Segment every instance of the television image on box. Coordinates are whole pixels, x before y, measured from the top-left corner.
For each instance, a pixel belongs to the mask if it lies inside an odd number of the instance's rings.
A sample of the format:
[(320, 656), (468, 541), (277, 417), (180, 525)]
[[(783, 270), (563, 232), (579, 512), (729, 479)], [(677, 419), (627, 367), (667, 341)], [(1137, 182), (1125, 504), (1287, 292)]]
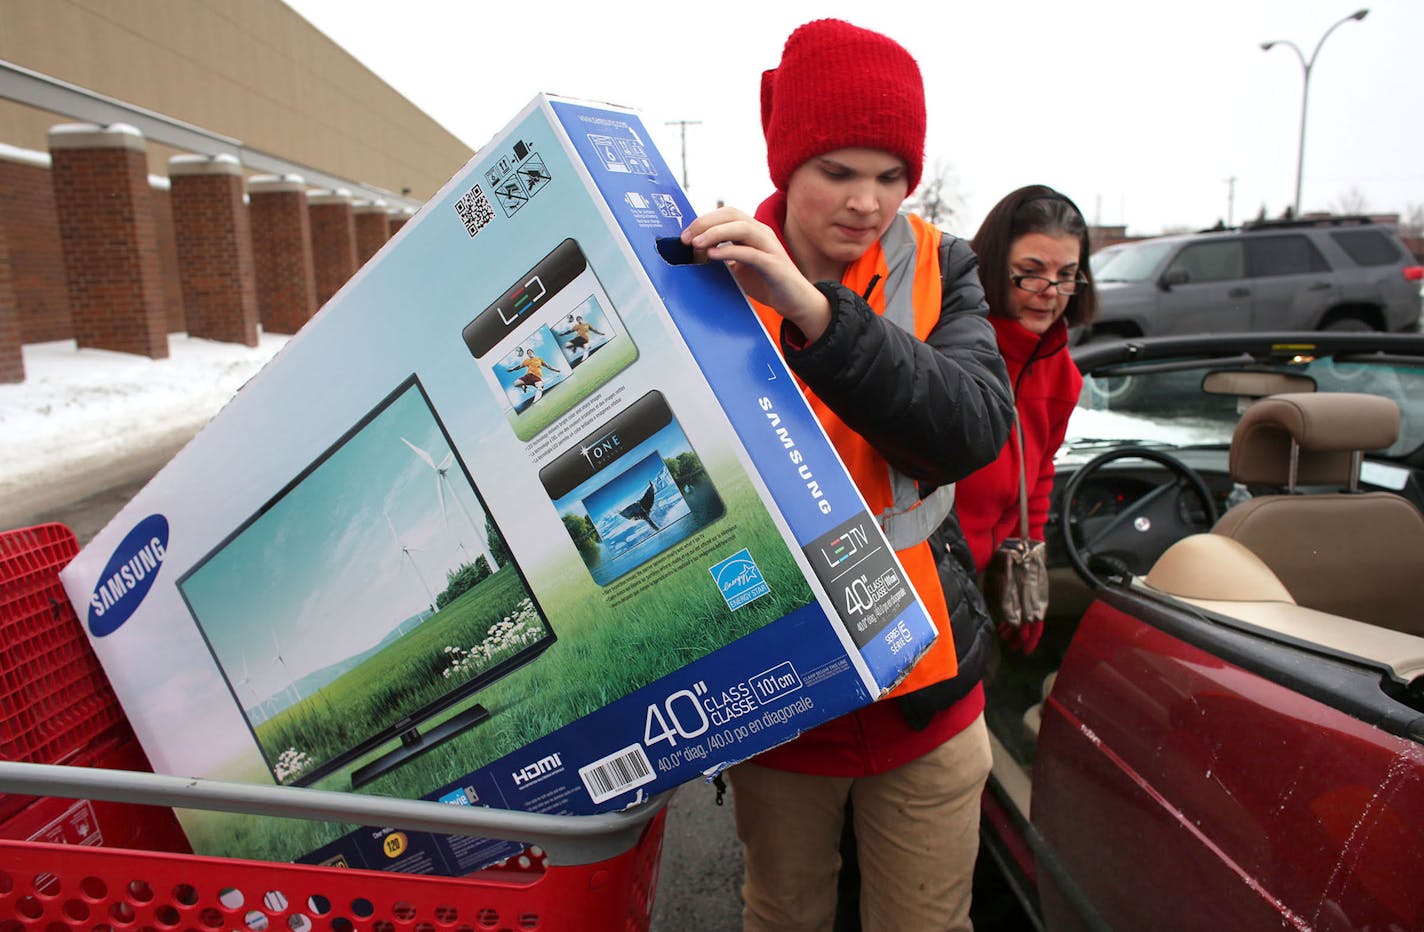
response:
[(350, 766), (352, 786), (363, 785), (488, 718), (489, 712), (468, 700), (481, 689), (537, 657), (555, 641), (554, 633), (416, 376), (411, 376), (178, 580), (178, 587), (276, 782), (304, 786)]
[(612, 559), (620, 556), (656, 534), (668, 529), (676, 522), (690, 515), (691, 511), (660, 452), (654, 449), (642, 460), (631, 466), (613, 480), (589, 493), (583, 500), (583, 509), (595, 527), (600, 541)]
[(588, 570), (597, 584), (605, 585), (677, 544), (723, 515), (724, 507), (699, 458), (660, 392), (651, 391), (540, 470), (540, 478)]
[(462, 338), (502, 405), (516, 437), (527, 442), (637, 359), (638, 351), (583, 250), (573, 238), (563, 240), (531, 268), (517, 275), (501, 296), (479, 312), (462, 328)]
[(517, 413), (522, 413), (543, 399), (545, 394), (562, 383), (568, 376), (572, 367), (567, 361), (562, 348), (549, 327), (541, 326), (515, 347), (513, 351), (500, 360), (495, 370), (495, 375), (504, 392), (506, 403)]
[(590, 295), (578, 308), (553, 325), (552, 331), (558, 341), (561, 351), (571, 368), (579, 366), (617, 335), (618, 331), (612, 320), (603, 310), (596, 296)]

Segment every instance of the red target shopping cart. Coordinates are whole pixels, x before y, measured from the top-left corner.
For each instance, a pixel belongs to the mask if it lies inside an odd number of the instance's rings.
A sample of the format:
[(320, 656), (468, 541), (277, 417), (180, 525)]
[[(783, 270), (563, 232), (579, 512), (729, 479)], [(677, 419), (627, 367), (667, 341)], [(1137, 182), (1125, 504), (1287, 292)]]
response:
[[(78, 550), (74, 535), (53, 523), (0, 534), (0, 795), (0, 932), (82, 930), (173, 930), (259, 932), (358, 932), (444, 932), (647, 930), (651, 921), (668, 793), (631, 812), (589, 816), (552, 816), (287, 787), (227, 783), (151, 774), (58, 581), (58, 572)], [(466, 877), (446, 878), (197, 856), (189, 851), (169, 807), (197, 808), (508, 839), (528, 845), (521, 855)]]

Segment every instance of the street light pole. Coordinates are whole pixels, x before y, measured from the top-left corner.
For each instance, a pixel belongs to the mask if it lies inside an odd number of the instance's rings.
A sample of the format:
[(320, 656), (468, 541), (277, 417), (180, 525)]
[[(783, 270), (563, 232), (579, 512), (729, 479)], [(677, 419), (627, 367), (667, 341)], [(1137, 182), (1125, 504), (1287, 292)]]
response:
[(1302, 179), (1309, 84), (1312, 69), (1318, 54), (1326, 39), (1335, 29), (1347, 22), (1363, 20), (1369, 12), (1368, 8), (1363, 8), (1330, 26), (1320, 38), (1308, 60), (1296, 44), (1288, 40), (1275, 40), (1260, 43), (1260, 48), (1265, 52), (1278, 45), (1289, 47), (1297, 56), (1303, 69), (1303, 84), (1300, 119), (1294, 203), (1293, 210), (1295, 217), (1300, 215)]

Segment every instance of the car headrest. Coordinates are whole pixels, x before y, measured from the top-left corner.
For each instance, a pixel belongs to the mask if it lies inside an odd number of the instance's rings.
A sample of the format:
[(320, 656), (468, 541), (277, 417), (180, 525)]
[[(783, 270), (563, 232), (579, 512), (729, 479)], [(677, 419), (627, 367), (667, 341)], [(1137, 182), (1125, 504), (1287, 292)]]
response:
[(1400, 422), (1399, 407), (1391, 400), (1375, 395), (1354, 393), (1299, 393), (1269, 396), (1249, 406), (1238, 423), (1231, 444), (1229, 466), (1234, 480), (1249, 485), (1288, 486), (1293, 458), (1295, 461), (1295, 485), (1331, 485), (1352, 484), (1357, 470), (1355, 452), (1389, 447), (1397, 439)]

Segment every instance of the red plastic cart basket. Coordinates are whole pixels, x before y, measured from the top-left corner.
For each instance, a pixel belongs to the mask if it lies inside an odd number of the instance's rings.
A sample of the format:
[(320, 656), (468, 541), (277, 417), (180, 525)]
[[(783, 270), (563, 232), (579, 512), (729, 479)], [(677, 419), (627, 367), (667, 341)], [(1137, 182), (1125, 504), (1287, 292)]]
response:
[(650, 925), (668, 793), (632, 811), (602, 815), (561, 817), (287, 787), (235, 784), (150, 774), (140, 751), (133, 769), (110, 769), (106, 763), (133, 759), (110, 749), (137, 745), (58, 581), (57, 573), (78, 550), (72, 534), (60, 524), (0, 532), (0, 758), (0, 836), (28, 810), (63, 799), (92, 800), (121, 813), (146, 813), (144, 837), (174, 841), (158, 827), (173, 819), (168, 807), (201, 808), (510, 839), (532, 845), (518, 857), (465, 878), (446, 878), (197, 856), (182, 850), (100, 846), (89, 836), (77, 844), (54, 844), (28, 836), (0, 838), (0, 931), (187, 932), (358, 932), (530, 932), (647, 930)]
[[(74, 533), (58, 523), (0, 532), (0, 759), (141, 771), (152, 770), (120, 707), (57, 575), (79, 550)], [(13, 794), (0, 797), (0, 837), (82, 844), (100, 844), (187, 852), (191, 850), (171, 810), (100, 802), (79, 802)]]
[(619, 932), (649, 929), (660, 858), (667, 793), (632, 811), (602, 815), (561, 817), (279, 786), (259, 786), (87, 768), (0, 761), (0, 790), (33, 793), (45, 788), (56, 794), (328, 820), (538, 842), (511, 864), (455, 879), (113, 848), (0, 840), (0, 932), (79, 930), (173, 930), (259, 932), (337, 932), (413, 930), (417, 932)]
[(132, 736), (103, 671), (88, 644), (57, 575), (79, 550), (74, 534), (61, 524), (49, 524), (0, 533), (0, 712), (4, 722), (0, 732), (0, 755), (6, 759), (68, 764), (85, 755), (96, 741)]

